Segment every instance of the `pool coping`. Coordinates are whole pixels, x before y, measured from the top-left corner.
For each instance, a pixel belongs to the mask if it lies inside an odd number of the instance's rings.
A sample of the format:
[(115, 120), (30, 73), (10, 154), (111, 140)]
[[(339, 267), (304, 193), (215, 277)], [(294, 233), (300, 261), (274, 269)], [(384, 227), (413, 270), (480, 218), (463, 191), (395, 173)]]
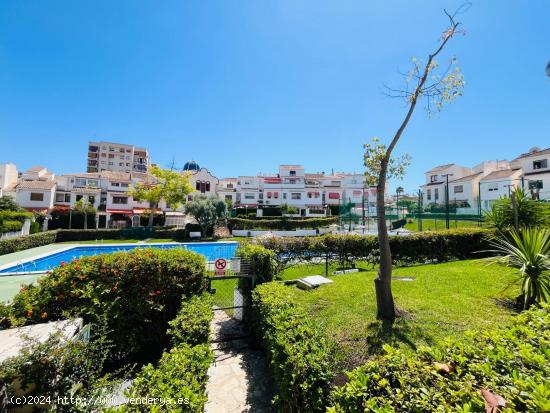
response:
[[(25, 264), (32, 261), (67, 251), (79, 247), (100, 247), (135, 246), (154, 247), (156, 245), (189, 245), (212, 244), (238, 244), (238, 241), (213, 241), (209, 242), (195, 242), (191, 243), (187, 242), (171, 242), (153, 243), (149, 244), (145, 243), (118, 243), (100, 244), (102, 243), (94, 244), (63, 244), (67, 246), (56, 250), (42, 253), (35, 256), (12, 262), (0, 265), (0, 271), (11, 267), (15, 265)], [(0, 276), (13, 276), (24, 275), (45, 274), (50, 270), (41, 270), (39, 271), (12, 272), (0, 273)]]

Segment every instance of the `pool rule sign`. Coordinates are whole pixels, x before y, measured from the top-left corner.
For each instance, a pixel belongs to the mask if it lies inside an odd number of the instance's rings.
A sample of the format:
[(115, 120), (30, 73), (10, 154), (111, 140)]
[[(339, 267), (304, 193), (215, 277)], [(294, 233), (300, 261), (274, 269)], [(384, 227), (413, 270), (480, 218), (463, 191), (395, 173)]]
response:
[(220, 276), (224, 276), (226, 273), (227, 262), (225, 259), (221, 258), (220, 258), (216, 260), (214, 264), (215, 268), (215, 275)]

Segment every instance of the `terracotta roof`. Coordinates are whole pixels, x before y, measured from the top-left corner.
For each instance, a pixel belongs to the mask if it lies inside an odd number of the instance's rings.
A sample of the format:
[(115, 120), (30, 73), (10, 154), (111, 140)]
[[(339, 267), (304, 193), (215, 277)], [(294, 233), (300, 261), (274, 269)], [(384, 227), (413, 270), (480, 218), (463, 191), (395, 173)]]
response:
[(546, 149), (535, 150), (528, 152), (522, 154), (518, 156), (515, 160), (519, 160), (520, 159), (529, 157), (533, 156), (537, 156), (546, 154), (550, 154), (550, 148), (546, 148)]
[(482, 177), (482, 181), (492, 180), (506, 178), (511, 176), (520, 170), (518, 169), (506, 169), (502, 170), (497, 170), (490, 173), (483, 178)]
[(306, 173), (305, 176), (307, 178), (316, 179), (320, 179), (326, 176), (324, 174), (314, 173)]
[(471, 180), (481, 175), (483, 173), (481, 172), (477, 173), (476, 173), (469, 175), (453, 180), (449, 181), (449, 183), (466, 182)]
[(17, 185), (17, 189), (51, 189), (56, 186), (56, 182), (54, 181), (22, 181)]
[(25, 172), (39, 172), (47, 168), (44, 167), (42, 166), (34, 166), (30, 168)]
[(110, 180), (125, 181), (129, 182), (131, 181), (131, 177), (130, 173), (119, 172), (105, 171), (101, 171), (100, 174), (101, 178), (110, 179)]
[(456, 164), (452, 163), (449, 163), (451, 164), (446, 164), (437, 166), (426, 172), (426, 173), (435, 172), (441, 171), (446, 169)]
[(68, 177), (85, 178), (93, 178), (97, 179), (100, 178), (100, 174), (98, 173), (72, 173), (70, 174), (65, 174), (60, 176), (64, 177)]

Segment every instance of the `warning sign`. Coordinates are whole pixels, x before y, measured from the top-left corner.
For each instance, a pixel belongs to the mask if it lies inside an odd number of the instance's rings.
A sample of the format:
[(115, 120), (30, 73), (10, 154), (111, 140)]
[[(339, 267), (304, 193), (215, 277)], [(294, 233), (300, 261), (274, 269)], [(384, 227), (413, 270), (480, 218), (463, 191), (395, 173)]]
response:
[(214, 264), (215, 268), (215, 274), (218, 275), (224, 275), (226, 274), (226, 270), (227, 262), (225, 259), (221, 258), (220, 258), (216, 260)]

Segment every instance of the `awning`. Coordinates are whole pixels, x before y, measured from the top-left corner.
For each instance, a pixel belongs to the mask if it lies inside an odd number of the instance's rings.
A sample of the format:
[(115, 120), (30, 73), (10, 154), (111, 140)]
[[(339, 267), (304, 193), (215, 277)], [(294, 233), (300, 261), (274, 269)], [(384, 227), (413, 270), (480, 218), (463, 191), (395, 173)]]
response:
[(338, 193), (329, 193), (329, 199), (338, 199), (340, 198), (340, 194)]
[(114, 209), (107, 209), (107, 212), (111, 214), (126, 214), (130, 215), (133, 213), (132, 210), (128, 210)]

